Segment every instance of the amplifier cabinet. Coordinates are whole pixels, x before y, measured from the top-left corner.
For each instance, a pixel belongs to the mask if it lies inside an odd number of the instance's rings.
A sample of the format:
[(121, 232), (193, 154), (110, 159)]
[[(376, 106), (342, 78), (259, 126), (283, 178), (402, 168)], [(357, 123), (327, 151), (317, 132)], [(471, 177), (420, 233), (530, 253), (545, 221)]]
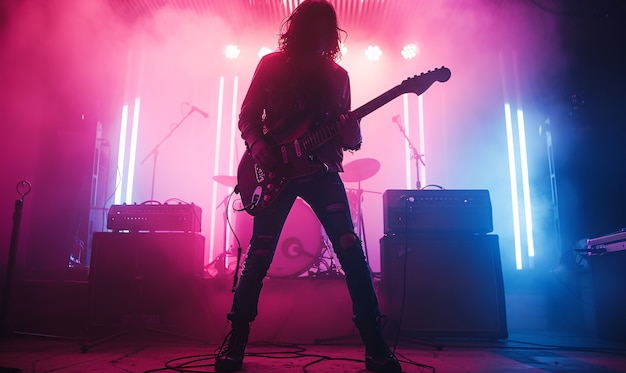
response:
[(381, 238), (381, 281), (379, 288), (382, 312), (387, 315), (392, 330), (411, 337), (446, 338), (477, 338), (500, 339), (508, 337), (503, 283), (498, 235), (476, 235), (462, 238), (431, 237), (425, 238), (409, 238), (398, 236), (385, 236)]
[(621, 251), (607, 252), (603, 254), (589, 256), (589, 261), (592, 277), (595, 304), (596, 330), (599, 337), (626, 342), (626, 303), (626, 254), (626, 249)]
[(383, 194), (383, 221), (385, 234), (403, 234), (414, 235), (440, 233), (478, 234), (484, 234), (493, 232), (492, 207), (488, 190), (386, 190)]
[[(189, 312), (197, 312), (198, 295), (193, 295), (199, 289), (198, 284), (203, 276), (204, 247), (205, 238), (197, 233), (173, 233), (169, 232), (145, 233), (95, 232), (94, 236), (89, 277), (90, 305), (90, 321), (92, 325), (124, 325), (137, 320), (153, 325), (171, 325), (188, 323), (192, 320), (183, 314)], [(193, 322), (198, 322), (197, 318), (193, 316)]]

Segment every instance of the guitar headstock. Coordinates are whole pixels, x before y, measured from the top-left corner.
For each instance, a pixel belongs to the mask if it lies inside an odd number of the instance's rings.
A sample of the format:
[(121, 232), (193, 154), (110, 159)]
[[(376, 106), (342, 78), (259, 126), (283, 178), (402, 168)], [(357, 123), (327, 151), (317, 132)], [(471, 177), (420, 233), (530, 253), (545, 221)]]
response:
[(443, 66), (406, 79), (398, 86), (406, 93), (412, 92), (419, 95), (426, 91), (434, 82), (446, 82), (451, 76), (451, 70)]

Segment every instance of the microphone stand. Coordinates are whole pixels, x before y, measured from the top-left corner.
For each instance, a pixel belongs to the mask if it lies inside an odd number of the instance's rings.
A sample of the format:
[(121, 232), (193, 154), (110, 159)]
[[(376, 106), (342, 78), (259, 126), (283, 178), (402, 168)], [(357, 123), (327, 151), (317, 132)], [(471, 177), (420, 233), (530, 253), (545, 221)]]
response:
[(392, 121), (397, 124), (400, 131), (403, 135), (408, 144), (409, 148), (411, 151), (411, 159), (416, 159), (416, 171), (417, 177), (416, 186), (417, 190), (421, 190), (420, 171), (420, 162), (424, 166), (426, 166), (423, 160), (423, 154), (419, 154), (418, 150), (416, 148), (412, 143), (409, 137), (407, 136), (403, 126), (400, 122), (399, 116), (397, 116), (392, 118)]
[(194, 110), (193, 107), (179, 122), (175, 124), (160, 142), (156, 144), (152, 150), (148, 153), (140, 163), (142, 166), (148, 158), (152, 155), (154, 155), (153, 162), (153, 167), (151, 187), (151, 191), (150, 200), (153, 201), (154, 199), (154, 191), (155, 183), (156, 167), (158, 155), (158, 149), (173, 133), (185, 120)]

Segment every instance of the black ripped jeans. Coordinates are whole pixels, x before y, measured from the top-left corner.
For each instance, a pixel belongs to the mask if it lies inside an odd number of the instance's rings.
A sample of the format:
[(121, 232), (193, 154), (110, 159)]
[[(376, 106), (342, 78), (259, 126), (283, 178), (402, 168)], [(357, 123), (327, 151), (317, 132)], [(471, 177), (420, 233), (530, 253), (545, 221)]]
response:
[[(236, 289), (231, 313), (229, 319), (235, 322), (252, 322), (258, 314), (258, 303), (263, 281), (270, 267), (283, 225), (295, 200), (298, 196), (308, 203), (320, 221), (328, 236), (345, 275), (355, 319), (374, 320), (381, 315), (379, 305), (373, 285), (371, 271), (364, 254), (360, 240), (356, 238), (345, 188), (338, 173), (321, 170), (312, 175), (292, 181), (282, 192), (278, 200), (274, 202), (269, 211), (255, 217), (253, 223), (253, 231), (249, 249), (239, 283)], [(340, 247), (341, 236), (348, 237), (354, 237), (353, 244), (348, 247)]]

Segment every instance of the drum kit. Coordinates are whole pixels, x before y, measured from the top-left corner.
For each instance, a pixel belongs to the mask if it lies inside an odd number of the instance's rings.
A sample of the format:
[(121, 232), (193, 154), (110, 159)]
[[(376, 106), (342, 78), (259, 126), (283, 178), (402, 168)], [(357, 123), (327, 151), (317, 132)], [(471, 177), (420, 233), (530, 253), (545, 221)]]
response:
[[(318, 274), (324, 270), (338, 272), (330, 244), (324, 230), (310, 206), (303, 199), (297, 198), (287, 218), (280, 237), (272, 264), (268, 272), (268, 278), (285, 278), (298, 277), (306, 272)], [(251, 237), (253, 217), (247, 213), (241, 207), (241, 201), (235, 200), (230, 210), (228, 202), (223, 203), (225, 209), (224, 218), (224, 231), (231, 227), (230, 241), (224, 236), (224, 250), (216, 259), (207, 266), (223, 266), (213, 270), (216, 275), (229, 275), (234, 271), (236, 264), (236, 254), (230, 249), (234, 246), (242, 246), (246, 249)], [(375, 175), (380, 170), (380, 164), (377, 160), (370, 158), (364, 158), (347, 163), (341, 176), (344, 183), (357, 183), (357, 189), (346, 188), (356, 234), (362, 240), (367, 257), (367, 250), (362, 210), (363, 192), (369, 192), (361, 189), (361, 182)], [(237, 184), (237, 176), (221, 175), (213, 176), (214, 181), (222, 185), (234, 188)]]

